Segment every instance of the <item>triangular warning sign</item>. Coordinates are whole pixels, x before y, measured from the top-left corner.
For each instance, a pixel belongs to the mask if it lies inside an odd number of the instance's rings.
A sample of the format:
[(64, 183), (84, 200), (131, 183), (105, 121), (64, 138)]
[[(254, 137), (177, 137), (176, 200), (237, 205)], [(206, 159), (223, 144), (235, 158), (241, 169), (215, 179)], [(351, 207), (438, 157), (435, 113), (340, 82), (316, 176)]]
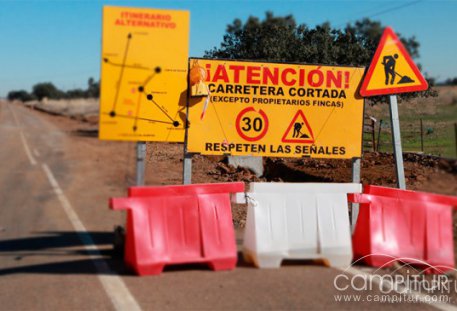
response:
[(422, 91), (428, 89), (428, 84), (411, 58), (404, 46), (391, 28), (387, 27), (382, 36), (373, 59), (360, 89), (360, 94), (365, 97), (369, 96), (394, 94), (409, 92)]
[(282, 143), (314, 143), (314, 136), (311, 128), (304, 114), (301, 110), (298, 110), (291, 122), (287, 128), (282, 138)]

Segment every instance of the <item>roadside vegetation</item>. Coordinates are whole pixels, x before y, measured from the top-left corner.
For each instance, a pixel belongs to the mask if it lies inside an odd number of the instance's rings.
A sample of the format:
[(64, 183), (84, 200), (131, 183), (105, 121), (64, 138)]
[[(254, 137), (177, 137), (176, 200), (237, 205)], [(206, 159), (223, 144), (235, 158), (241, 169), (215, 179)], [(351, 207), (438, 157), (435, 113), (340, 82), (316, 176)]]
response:
[(49, 82), (43, 82), (35, 84), (32, 88), (32, 90), (30, 93), (25, 90), (14, 90), (9, 92), (7, 96), (8, 100), (19, 100), (24, 102), (34, 100), (42, 100), (43, 98), (54, 99), (71, 99), (94, 98), (98, 98), (100, 93), (100, 82), (96, 82), (93, 78), (88, 78), (87, 89), (72, 89), (67, 91), (63, 91), (57, 88), (53, 83)]
[[(403, 101), (399, 103), (399, 109), (402, 143), (404, 152), (420, 152), (450, 158), (457, 158), (457, 141), (456, 137), (457, 111), (457, 86), (440, 86), (435, 88), (439, 96), (427, 98), (419, 98), (412, 100)], [(389, 107), (386, 103), (379, 105), (366, 105), (366, 114), (376, 119), (375, 130), (376, 150), (380, 152), (392, 152), (392, 142), (390, 122)]]

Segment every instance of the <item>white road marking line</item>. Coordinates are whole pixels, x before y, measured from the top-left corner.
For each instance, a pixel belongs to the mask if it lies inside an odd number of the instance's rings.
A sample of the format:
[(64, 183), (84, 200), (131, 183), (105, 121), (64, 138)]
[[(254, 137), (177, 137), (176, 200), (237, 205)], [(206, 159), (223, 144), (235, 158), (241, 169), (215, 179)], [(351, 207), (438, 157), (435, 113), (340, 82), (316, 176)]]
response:
[(83, 243), (86, 250), (91, 252), (90, 258), (92, 259), (98, 273), (98, 277), (107, 295), (110, 299), (113, 305), (116, 310), (141, 310), (139, 305), (122, 280), (115, 272), (111, 270), (106, 262), (101, 259), (102, 255), (92, 239), (90, 235), (72, 207), (69, 201), (60, 187), (52, 172), (46, 164), (41, 164), (44, 171), (68, 218), (72, 224), (80, 239)]
[[(30, 162), (33, 166), (37, 164), (37, 163), (32, 154), (26, 140), (23, 132), (21, 128), (19, 131), (19, 132), (23, 146), (25, 150), (25, 152)], [(10, 106), (12, 104), (7, 104), (8, 109), (11, 113), (13, 117), (15, 123), (17, 127), (21, 127), (19, 122), (14, 111)]]
[[(434, 302), (431, 296), (414, 291), (409, 288), (405, 286), (399, 286), (398, 284), (394, 284), (386, 279), (383, 278), (382, 285), (388, 285), (390, 289), (399, 294), (404, 294), (410, 296), (414, 299), (420, 301), (424, 301), (423, 303), (430, 306), (440, 310), (447, 311), (457, 311), (457, 306), (449, 304), (442, 302)], [(375, 275), (352, 267), (346, 268), (346, 269), (335, 267), (337, 270), (354, 275), (355, 276), (360, 275), (368, 277)], [(377, 285), (381, 284), (380, 278), (370, 278), (371, 281)]]
[(40, 157), (40, 154), (37, 149), (33, 149), (33, 153), (36, 157)]
[(37, 164), (36, 160), (35, 160), (30, 151), (30, 149), (27, 143), (23, 133), (24, 132), (20, 131), (20, 135), (23, 146), (25, 150), (25, 152), (30, 162), (33, 166)]
[(16, 125), (16, 126), (20, 127), (20, 124), (17, 118), (15, 112), (14, 114), (14, 110), (9, 106), (12, 104), (8, 104), (8, 103), (6, 104), (10, 112), (12, 113), (14, 121), (15, 121)]

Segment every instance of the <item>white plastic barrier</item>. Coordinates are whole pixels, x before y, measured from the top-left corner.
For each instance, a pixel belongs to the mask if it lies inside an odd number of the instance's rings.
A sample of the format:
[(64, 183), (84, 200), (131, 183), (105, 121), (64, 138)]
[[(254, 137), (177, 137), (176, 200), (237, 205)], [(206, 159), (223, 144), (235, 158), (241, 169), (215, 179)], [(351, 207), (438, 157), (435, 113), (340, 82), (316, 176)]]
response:
[(247, 198), (248, 209), (243, 248), (243, 254), (246, 261), (252, 262), (259, 268), (276, 268), (280, 266), (283, 259), (325, 259), (328, 265), (338, 267), (346, 267), (350, 265), (352, 258), (352, 250), (348, 206), (347, 193), (360, 193), (362, 189), (361, 184), (292, 183), (251, 183), (245, 198), (238, 195), (236, 201), (241, 204)]

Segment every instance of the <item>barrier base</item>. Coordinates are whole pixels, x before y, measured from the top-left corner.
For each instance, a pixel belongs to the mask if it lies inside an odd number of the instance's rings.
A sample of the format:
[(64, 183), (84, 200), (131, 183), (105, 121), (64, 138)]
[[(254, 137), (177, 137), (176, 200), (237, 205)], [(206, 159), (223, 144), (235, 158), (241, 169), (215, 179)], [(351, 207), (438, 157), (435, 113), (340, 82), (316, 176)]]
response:
[(329, 267), (333, 267), (346, 268), (350, 266), (352, 259), (352, 255), (343, 254), (339, 255), (334, 253), (327, 257), (321, 254), (307, 254), (305, 255), (302, 253), (293, 254), (293, 252), (279, 253), (281, 252), (271, 253), (257, 253), (248, 249), (243, 248), (242, 252), (244, 261), (247, 263), (252, 264), (258, 268), (279, 268), (284, 260), (295, 260), (312, 261), (321, 263), (325, 266)]
[(129, 266), (130, 270), (141, 276), (152, 275), (158, 275), (162, 273), (166, 266), (182, 266), (198, 264), (206, 265), (210, 270), (215, 271), (220, 271), (233, 270), (236, 268), (236, 264), (237, 260), (232, 258), (226, 259), (217, 259), (217, 260), (201, 262), (195, 261), (191, 263), (166, 263), (166, 262), (150, 264), (145, 265)]
[(245, 261), (246, 262), (254, 265), (255, 267), (260, 268), (278, 268), (280, 267), (282, 262), (285, 257), (284, 255), (284, 257), (278, 254), (260, 254), (244, 249), (243, 250), (243, 257)]

